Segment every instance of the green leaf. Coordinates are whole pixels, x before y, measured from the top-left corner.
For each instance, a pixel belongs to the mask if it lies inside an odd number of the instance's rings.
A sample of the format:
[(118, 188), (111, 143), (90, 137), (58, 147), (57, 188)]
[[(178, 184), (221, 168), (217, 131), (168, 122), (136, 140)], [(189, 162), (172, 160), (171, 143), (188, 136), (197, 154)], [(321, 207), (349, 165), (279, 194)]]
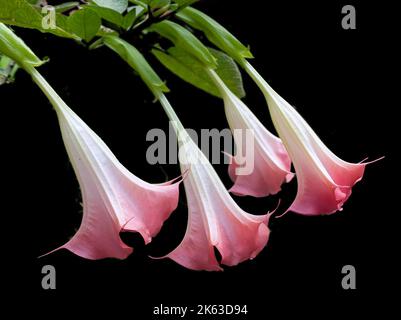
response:
[(68, 20), (68, 16), (64, 15), (60, 13), (56, 13), (56, 18), (57, 24), (60, 28), (69, 32)]
[(39, 5), (37, 4), (41, 1), (39, 0), (26, 0), (27, 2), (33, 5)]
[(25, 27), (25, 26), (35, 28), (41, 29), (41, 25), (42, 17), (38, 11), (24, 0), (8, 1), (0, 1), (0, 21), (7, 24), (15, 25)]
[(181, 48), (191, 54), (195, 57), (206, 66), (212, 68), (216, 68), (216, 62), (214, 57), (209, 51), (193, 34), (183, 27), (176, 23), (167, 20), (152, 25), (152, 26), (146, 30), (158, 32), (162, 36), (168, 39), (177, 47)]
[(0, 54), (0, 71), (3, 70), (7, 69), (8, 68), (11, 63), (12, 65), (13, 60), (7, 56), (6, 56), (2, 54)]
[(127, 9), (128, 5), (128, 0), (92, 0), (92, 2), (101, 7), (108, 8), (113, 10), (119, 13), (122, 13)]
[(124, 17), (123, 27), (127, 30), (133, 27), (134, 23), (142, 18), (145, 13), (147, 13), (147, 9), (146, 9), (140, 5), (136, 5), (138, 6), (133, 6), (128, 8), (127, 11), (128, 11), (126, 15)]
[(6, 56), (0, 54), (0, 85), (6, 84), (14, 81), (15, 75), (19, 67), (18, 66), (13, 60)]
[(12, 25), (27, 28), (35, 29), (39, 30), (43, 32), (51, 33), (61, 37), (76, 38), (75, 36), (59, 27), (56, 20), (56, 29), (44, 29), (42, 26), (43, 17), (41, 13), (34, 7), (30, 4), (24, 0), (0, 0), (0, 21), (8, 25)]
[(129, 0), (129, 2), (130, 2), (137, 5), (141, 6), (143, 9), (147, 9), (147, 6), (150, 2), (150, 0)]
[(154, 9), (159, 9), (170, 5), (171, 1), (169, 0), (153, 0), (149, 2), (148, 2), (151, 8)]
[(168, 92), (168, 88), (148, 63), (140, 52), (133, 46), (127, 42), (120, 38), (116, 36), (104, 36), (104, 42), (108, 47), (114, 51), (132, 67), (136, 71), (152, 92), (157, 96), (162, 92)]
[[(126, 30), (130, 29), (132, 27), (138, 16), (137, 17), (137, 12), (136, 8), (134, 8), (131, 10), (124, 16), (123, 21), (123, 28)], [(139, 8), (143, 10), (143, 8), (139, 7)]]
[(76, 11), (68, 17), (68, 28), (78, 36), (88, 42), (95, 36), (100, 28), (101, 24), (101, 20), (98, 14), (95, 12), (86, 8)]
[(217, 60), (218, 67), (215, 71), (227, 86), (237, 97), (241, 98), (245, 97), (246, 94), (244, 89), (243, 84), (241, 73), (237, 65), (233, 59), (222, 51), (211, 48), (209, 49)]
[(98, 14), (101, 18), (114, 24), (121, 27), (124, 27), (124, 19), (122, 15), (114, 10), (104, 7), (100, 7), (96, 5), (90, 5), (85, 7), (91, 10), (92, 10)]
[[(205, 66), (190, 54), (178, 47), (171, 47), (166, 53), (159, 50), (152, 50), (152, 52), (163, 65), (172, 72), (185, 81), (203, 90), (208, 93), (221, 98), (222, 97), (219, 90), (214, 83), (205, 70)], [(242, 78), (239, 70), (232, 58), (220, 51), (210, 48), (208, 48), (217, 60), (218, 67), (215, 70), (230, 90), (240, 98), (245, 97), (245, 92), (243, 87)]]
[(119, 33), (112, 29), (102, 26), (101, 27), (97, 33), (97, 35), (95, 36), (102, 37), (111, 35), (118, 36), (119, 34)]
[(99, 38), (91, 43), (88, 48), (90, 50), (94, 50), (103, 46), (104, 45), (104, 41), (103, 37), (109, 36), (111, 35), (115, 36), (119, 36), (119, 35), (115, 30), (107, 28), (103, 26), (101, 26), (96, 36), (99, 37)]
[(104, 44), (103, 38), (100, 38), (98, 39), (92, 43), (91, 44), (89, 47), (89, 50), (94, 50), (99, 48), (103, 46)]
[(170, 9), (171, 1), (169, 0), (151, 0), (149, 4), (150, 7), (152, 12), (152, 16), (154, 17), (158, 17), (165, 13)]
[(137, 4), (143, 4), (144, 6), (145, 7), (153, 1), (154, 0), (128, 0), (131, 2)]
[(228, 54), (240, 63), (245, 58), (253, 58), (252, 54), (248, 48), (242, 44), (239, 40), (220, 24), (202, 12), (193, 8), (188, 7), (177, 13), (177, 17), (192, 27), (199, 30), (203, 31), (209, 40), (220, 49)]
[(184, 8), (188, 6), (193, 4), (194, 3), (200, 1), (198, 0), (174, 0), (174, 1), (180, 8)]
[(79, 6), (79, 2), (67, 2), (59, 5), (54, 6), (55, 9), (57, 13), (63, 13), (72, 9)]

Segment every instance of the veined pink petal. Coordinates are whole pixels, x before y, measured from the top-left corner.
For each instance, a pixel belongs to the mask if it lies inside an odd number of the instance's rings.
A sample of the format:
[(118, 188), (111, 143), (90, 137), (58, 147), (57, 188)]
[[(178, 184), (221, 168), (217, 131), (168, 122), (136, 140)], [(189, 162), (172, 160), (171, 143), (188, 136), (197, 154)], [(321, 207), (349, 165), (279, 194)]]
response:
[(109, 257), (124, 259), (132, 252), (132, 248), (125, 245), (121, 240), (119, 236), (120, 231), (140, 232), (146, 244), (158, 233), (163, 223), (178, 205), (179, 182), (175, 183), (150, 184), (133, 175), (121, 164), (102, 140), (68, 107), (38, 72), (34, 70), (32, 74), (35, 80), (50, 99), (56, 110), (59, 121), (64, 142), (70, 159), (78, 179), (83, 196), (83, 217), (80, 228), (72, 238), (65, 244), (57, 249), (65, 248), (84, 258), (91, 259), (99, 259)]
[(307, 215), (330, 214), (342, 209), (343, 205), (351, 194), (352, 186), (362, 178), (367, 163), (350, 163), (342, 160), (329, 150), (306, 122), (293, 107), (280, 96), (265, 82), (248, 62), (245, 67), (264, 93), (267, 101), (274, 124), (293, 162), (297, 176), (298, 188), (297, 196), (288, 210)]
[[(225, 111), (228, 122), (231, 129), (234, 133), (234, 138), (237, 148), (237, 155), (233, 157), (228, 169), (230, 177), (234, 183), (230, 191), (237, 195), (249, 195), (257, 197), (262, 197), (277, 193), (281, 190), (281, 186), (284, 182), (288, 182), (292, 179), (294, 175), (291, 171), (291, 160), (281, 140), (268, 131), (263, 125), (242, 101), (230, 91), (227, 87), (215, 73), (211, 70), (211, 75), (222, 92), (224, 99)], [(246, 145), (247, 142), (245, 138), (240, 139), (235, 133), (236, 130), (245, 131), (252, 135), (254, 146), (248, 149)], [(242, 174), (237, 169), (246, 167), (251, 165), (253, 168), (250, 173)]]
[(163, 223), (177, 206), (178, 202), (178, 184), (152, 185), (138, 178), (132, 174), (121, 165), (110, 150), (90, 128), (67, 107), (62, 109), (58, 113), (64, 141), (83, 193), (84, 213), (82, 223), (78, 231), (72, 239), (62, 247), (88, 259), (98, 259), (108, 257), (125, 258), (132, 252), (132, 248), (127, 247), (119, 238), (119, 231), (126, 231), (139, 232), (147, 244), (160, 230)]
[(234, 202), (210, 163), (189, 137), (184, 147), (180, 147), (180, 153), (197, 159), (195, 163), (181, 163), (182, 172), (189, 170), (184, 182), (189, 210), (188, 225), (184, 238), (178, 247), (166, 256), (189, 269), (216, 271), (222, 270), (214, 254), (214, 246), (218, 249), (222, 257), (222, 264), (232, 266), (245, 260), (254, 258), (264, 247), (268, 240), (270, 231), (267, 226), (270, 214), (256, 216), (245, 212)]
[(366, 163), (350, 163), (343, 160), (338, 157), (330, 150), (327, 147), (316, 134), (306, 121), (305, 121), (293, 107), (289, 105), (288, 111), (292, 114), (293, 120), (299, 123), (305, 131), (306, 139), (310, 142), (310, 146), (315, 152), (336, 184), (344, 186), (353, 186), (354, 184), (362, 179), (366, 165)]

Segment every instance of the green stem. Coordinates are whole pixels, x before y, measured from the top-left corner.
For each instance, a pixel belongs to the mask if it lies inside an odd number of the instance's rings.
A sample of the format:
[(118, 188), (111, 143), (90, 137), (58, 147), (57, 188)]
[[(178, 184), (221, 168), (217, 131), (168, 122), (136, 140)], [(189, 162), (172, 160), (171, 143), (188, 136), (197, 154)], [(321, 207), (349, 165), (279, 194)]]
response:
[[(292, 121), (280, 105), (282, 99), (266, 81), (261, 76), (253, 67), (249, 62), (243, 59), (241, 65), (255, 82), (265, 96), (266, 100), (270, 98), (273, 103), (267, 102), (269, 111), (274, 125), (288, 152), (294, 164), (295, 169), (299, 171), (297, 167), (297, 162), (294, 162), (294, 159), (297, 159), (291, 147), (290, 140), (293, 144), (297, 144), (302, 150), (304, 158), (309, 158), (310, 164), (315, 167), (322, 179), (329, 187), (332, 180), (330, 176), (318, 158), (316, 161), (316, 156), (312, 153), (306, 143), (306, 139), (303, 138), (303, 129), (296, 125), (293, 120)], [(281, 121), (275, 117), (281, 117)], [(287, 135), (283, 134), (286, 130)], [(290, 138), (286, 137), (291, 134)], [(275, 112), (277, 116), (274, 116)]]
[(260, 89), (264, 94), (265, 95), (271, 96), (271, 93), (266, 90), (267, 87), (272, 93), (278, 94), (274, 91), (274, 90), (263, 78), (246, 59), (242, 59), (239, 64), (247, 73), (254, 81)]
[(182, 124), (171, 105), (165, 95), (161, 92), (155, 96), (157, 97), (157, 98), (161, 104), (169, 119), (172, 123), (174, 127), (175, 131), (177, 135), (177, 137), (180, 132), (185, 132), (185, 130)]
[(228, 96), (231, 94), (233, 94), (220, 77), (216, 72), (216, 71), (210, 68), (205, 68), (205, 70), (208, 74), (214, 83), (217, 87), (221, 94), (223, 98)]
[(64, 105), (67, 107), (64, 102), (61, 98), (45, 79), (35, 68), (29, 65), (22, 65), (23, 69), (30, 74), (33, 80), (39, 87), (46, 96), (56, 110), (56, 111), (60, 111), (60, 105)]

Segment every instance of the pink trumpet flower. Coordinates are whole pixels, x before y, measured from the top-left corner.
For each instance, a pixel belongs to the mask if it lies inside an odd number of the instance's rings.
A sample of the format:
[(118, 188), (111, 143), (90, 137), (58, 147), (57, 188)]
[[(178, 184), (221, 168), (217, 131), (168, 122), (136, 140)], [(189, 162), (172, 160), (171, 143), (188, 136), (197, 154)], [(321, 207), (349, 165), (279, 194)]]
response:
[(274, 124), (293, 162), (297, 177), (298, 191), (295, 199), (287, 211), (292, 211), (306, 215), (332, 214), (340, 210), (351, 194), (353, 185), (362, 179), (367, 163), (351, 163), (343, 161), (328, 149), (308, 124), (292, 106), (276, 93), (248, 62), (244, 62), (244, 67), (260, 88), (265, 95)]
[(267, 243), (270, 232), (267, 225), (271, 214), (258, 216), (249, 214), (241, 209), (231, 197), (211, 164), (202, 152), (185, 131), (164, 95), (158, 97), (176, 130), (179, 141), (179, 157), (182, 172), (187, 172), (184, 182), (189, 212), (187, 229), (184, 237), (179, 246), (165, 257), (173, 260), (189, 269), (198, 270), (218, 271), (222, 270), (215, 256), (214, 247), (218, 249), (222, 257), (222, 264), (232, 266), (245, 260), (255, 258)]
[[(226, 116), (231, 129), (234, 134), (234, 138), (237, 148), (237, 154), (232, 158), (232, 162), (229, 166), (229, 174), (234, 184), (229, 192), (239, 195), (249, 195), (257, 197), (262, 197), (277, 193), (281, 190), (281, 186), (284, 182), (288, 182), (292, 179), (294, 175), (291, 171), (291, 160), (281, 140), (268, 131), (263, 125), (242, 101), (234, 94), (230, 90), (213, 70), (209, 69), (209, 73), (212, 78), (220, 90), (224, 100), (225, 110)], [(245, 145), (250, 142), (235, 133), (247, 131), (252, 133), (253, 147)]]
[(34, 80), (47, 96), (53, 105), (57, 113), (65, 146), (81, 187), (83, 198), (83, 218), (80, 228), (72, 238), (65, 244), (53, 251), (65, 248), (82, 257), (89, 259), (100, 259), (108, 257), (124, 259), (134, 250), (122, 242), (119, 236), (120, 231), (139, 232), (144, 239), (145, 243), (149, 243), (161, 228), (163, 223), (178, 205), (179, 183), (170, 182), (159, 184), (151, 184), (144, 181), (132, 174), (121, 164), (102, 140), (70, 109), (37, 71), (33, 67), (30, 72)]

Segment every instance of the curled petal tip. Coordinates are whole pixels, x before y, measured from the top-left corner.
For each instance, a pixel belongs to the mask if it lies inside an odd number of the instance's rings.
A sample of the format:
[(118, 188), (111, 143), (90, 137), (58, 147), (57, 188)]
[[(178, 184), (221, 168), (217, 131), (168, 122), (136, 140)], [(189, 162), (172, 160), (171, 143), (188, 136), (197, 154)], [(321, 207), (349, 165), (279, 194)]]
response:
[(369, 159), (367, 158), (366, 158), (360, 162), (358, 163), (366, 165), (372, 164), (376, 162), (381, 161), (385, 159), (385, 156), (382, 156), (374, 160), (370, 161), (365, 161)]
[(54, 249), (48, 252), (37, 257), (39, 259), (49, 255), (55, 252), (61, 250), (59, 249), (64, 249), (64, 246), (60, 246), (60, 247)]
[(287, 174), (285, 178), (286, 183), (288, 183), (295, 177), (295, 173), (290, 172), (290, 173)]

